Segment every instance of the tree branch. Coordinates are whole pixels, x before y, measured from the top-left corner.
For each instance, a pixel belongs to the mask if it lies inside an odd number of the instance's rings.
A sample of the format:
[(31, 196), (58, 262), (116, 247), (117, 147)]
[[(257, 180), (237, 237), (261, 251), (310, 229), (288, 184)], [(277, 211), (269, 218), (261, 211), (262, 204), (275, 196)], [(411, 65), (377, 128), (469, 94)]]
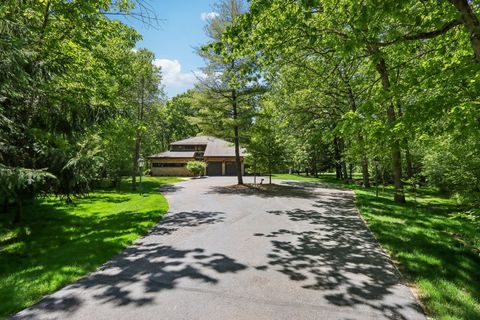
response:
[(401, 41), (408, 41), (434, 38), (438, 36), (447, 32), (457, 26), (462, 24), (462, 21), (459, 19), (455, 19), (445, 24), (440, 28), (432, 31), (416, 33), (417, 34), (410, 34), (404, 35), (398, 38), (391, 41), (385, 42), (379, 42), (375, 44), (379, 46), (383, 47), (391, 45)]

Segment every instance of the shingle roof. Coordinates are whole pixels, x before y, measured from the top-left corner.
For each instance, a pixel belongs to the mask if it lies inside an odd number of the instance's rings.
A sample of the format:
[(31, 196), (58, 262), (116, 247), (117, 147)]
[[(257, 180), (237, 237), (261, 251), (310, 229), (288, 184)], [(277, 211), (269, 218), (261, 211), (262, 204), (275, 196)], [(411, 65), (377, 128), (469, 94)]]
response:
[(193, 158), (195, 152), (193, 151), (168, 151), (164, 152), (152, 155), (147, 158)]
[(225, 141), (211, 136), (196, 136), (194, 137), (193, 137), (178, 141), (171, 143), (171, 145), (206, 145), (210, 143), (217, 141), (215, 140)]
[[(235, 151), (234, 144), (221, 139), (216, 139), (215, 137), (216, 140), (207, 144), (207, 145), (204, 156), (207, 157), (230, 157), (228, 156), (234, 157), (235, 155)], [(240, 148), (240, 156), (244, 156), (246, 154), (245, 149)]]
[[(225, 140), (210, 136), (197, 136), (182, 140), (171, 143), (172, 146), (185, 145), (206, 145), (204, 156), (207, 157), (235, 157), (235, 151), (234, 144)], [(156, 154), (149, 157), (150, 158), (164, 157), (168, 158), (183, 157), (181, 158), (190, 157), (194, 157), (194, 151), (168, 151), (162, 153)], [(240, 156), (246, 156), (246, 150), (240, 147)]]

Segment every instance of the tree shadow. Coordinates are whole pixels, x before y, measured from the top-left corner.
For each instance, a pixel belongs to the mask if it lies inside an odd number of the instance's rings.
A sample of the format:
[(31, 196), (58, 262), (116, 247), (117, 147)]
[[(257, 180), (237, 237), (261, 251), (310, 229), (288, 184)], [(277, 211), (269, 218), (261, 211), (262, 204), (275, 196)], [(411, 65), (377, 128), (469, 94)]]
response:
[(172, 193), (177, 192), (183, 189), (184, 189), (184, 187), (173, 184), (164, 184), (166, 185), (162, 185), (159, 189), (160, 192), (164, 194), (167, 193)]
[(354, 206), (353, 197), (350, 193), (336, 193), (332, 195), (324, 195), (312, 205), (320, 209), (305, 210), (299, 209), (284, 211), (268, 211), (272, 214), (288, 217), (291, 221), (307, 223), (314, 226), (312, 230), (300, 232), (294, 230), (280, 229), (265, 235), (256, 234), (270, 239), (273, 249), (267, 256), (269, 260), (268, 264), (294, 281), (301, 282), (303, 288), (318, 291), (328, 302), (336, 306), (353, 307), (357, 305), (368, 306), (381, 312), (382, 316), (391, 319), (408, 319), (414, 314), (414, 318), (423, 318), (423, 313), (413, 299), (408, 299), (410, 294), (407, 289), (400, 291), (401, 295), (398, 300), (400, 279), (396, 270), (381, 249), (375, 239), (357, 213)]
[(296, 186), (289, 186), (281, 184), (267, 184), (261, 185), (246, 184), (242, 185), (218, 186), (213, 187), (206, 193), (216, 193), (224, 195), (240, 195), (257, 196), (265, 198), (277, 197), (296, 198), (314, 198), (318, 196), (314, 191), (312, 187), (312, 189), (301, 188)]
[[(438, 303), (449, 301), (466, 293), (476, 298), (480, 297), (480, 267), (480, 257), (468, 240), (478, 238), (479, 229), (469, 222), (455, 219), (448, 216), (453, 206), (447, 204), (439, 210), (432, 210), (428, 202), (424, 204), (417, 204), (411, 203), (401, 206), (384, 197), (376, 197), (372, 194), (360, 194), (357, 199), (364, 216), (368, 219), (369, 225), (383, 245), (395, 254), (402, 270), (413, 282), (421, 278), (424, 282), (428, 281), (433, 288), (439, 293), (431, 299)], [(474, 306), (460, 299), (454, 303), (444, 305), (445, 310), (451, 309), (452, 314), (462, 314), (461, 318), (480, 318), (480, 310)], [(445, 293), (445, 289), (440, 287), (442, 282), (451, 283), (450, 288), (458, 288), (456, 292), (441, 298)]]
[(163, 235), (167, 235), (171, 234), (180, 228), (187, 227), (197, 227), (202, 225), (218, 223), (224, 221), (224, 212), (195, 211), (189, 212), (180, 212), (166, 215), (160, 222), (159, 224), (155, 226), (149, 234)]
[(283, 183), (282, 184), (294, 187), (302, 188), (306, 189), (325, 188), (340, 190), (350, 190), (345, 188), (340, 187), (337, 185), (330, 183), (322, 181), (315, 182), (303, 181), (285, 180), (281, 182)]
[(186, 280), (215, 285), (220, 281), (214, 275), (226, 273), (235, 273), (247, 269), (247, 266), (223, 254), (217, 253), (208, 253), (203, 249), (199, 248), (187, 249), (178, 249), (171, 246), (154, 243), (139, 243), (128, 248), (119, 255), (101, 267), (96, 272), (85, 278), (44, 299), (35, 305), (16, 315), (11, 319), (34, 319), (39, 316), (43, 317), (50, 312), (61, 311), (68, 314), (76, 311), (83, 303), (82, 294), (83, 290), (92, 290), (94, 299), (98, 302), (118, 306), (132, 305), (139, 306), (154, 303), (155, 293), (176, 288), (182, 281)]

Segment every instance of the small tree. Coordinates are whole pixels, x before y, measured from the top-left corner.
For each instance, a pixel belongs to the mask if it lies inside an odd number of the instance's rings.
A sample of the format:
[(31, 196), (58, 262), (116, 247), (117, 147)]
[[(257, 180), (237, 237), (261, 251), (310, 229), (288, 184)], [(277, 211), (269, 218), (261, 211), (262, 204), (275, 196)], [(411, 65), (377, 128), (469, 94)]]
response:
[(15, 201), (16, 209), (13, 223), (21, 223), (23, 212), (23, 201), (26, 198), (31, 198), (41, 190), (47, 190), (49, 183), (57, 178), (44, 170), (22, 168), (20, 167), (10, 167), (0, 164), (0, 181), (3, 181), (0, 185), (0, 191), (5, 199), (11, 198)]
[(254, 164), (254, 170), (267, 173), (269, 176), (269, 184), (271, 184), (272, 174), (274, 171), (279, 169), (284, 165), (285, 153), (284, 144), (278, 134), (278, 130), (273, 108), (268, 106), (264, 106), (262, 111), (257, 115), (255, 124), (252, 131), (251, 141), (248, 148), (249, 155), (250, 153), (249, 162)]
[(189, 161), (187, 164), (186, 168), (194, 175), (192, 176), (199, 176), (203, 175), (203, 173), (206, 167), (206, 163), (202, 161)]

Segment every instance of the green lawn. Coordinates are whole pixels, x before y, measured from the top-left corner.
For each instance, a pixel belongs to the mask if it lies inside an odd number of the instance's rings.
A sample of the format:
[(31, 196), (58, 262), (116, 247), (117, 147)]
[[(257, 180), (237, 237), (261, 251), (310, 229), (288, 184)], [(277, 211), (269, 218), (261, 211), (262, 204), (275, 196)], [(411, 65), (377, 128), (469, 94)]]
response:
[(25, 206), (24, 222), (22, 226), (13, 226), (10, 222), (12, 218), (11, 214), (0, 214), (0, 318), (4, 318), (13, 313), (31, 305), (47, 294), (56, 290), (94, 270), (148, 231), (167, 211), (169, 205), (157, 189), (163, 184), (177, 182), (178, 178), (165, 178), (145, 177), (143, 185), (144, 194), (132, 193), (127, 180), (123, 181), (117, 189), (102, 189), (91, 193), (87, 198), (75, 200), (74, 204), (69, 206), (56, 198), (36, 200), (34, 205)]
[(387, 187), (383, 193), (380, 189), (379, 197), (375, 197), (375, 188), (366, 189), (357, 186), (336, 181), (331, 174), (318, 178), (292, 175), (275, 175), (275, 178), (330, 183), (353, 189), (356, 194), (358, 209), (379, 241), (390, 254), (404, 276), (405, 280), (416, 287), (422, 302), (430, 316), (439, 319), (480, 319), (480, 222), (455, 217), (451, 214), (462, 209), (451, 199), (442, 196), (432, 189), (419, 190), (415, 204), (414, 195), (407, 191), (407, 204), (402, 206), (392, 202), (393, 190)]

